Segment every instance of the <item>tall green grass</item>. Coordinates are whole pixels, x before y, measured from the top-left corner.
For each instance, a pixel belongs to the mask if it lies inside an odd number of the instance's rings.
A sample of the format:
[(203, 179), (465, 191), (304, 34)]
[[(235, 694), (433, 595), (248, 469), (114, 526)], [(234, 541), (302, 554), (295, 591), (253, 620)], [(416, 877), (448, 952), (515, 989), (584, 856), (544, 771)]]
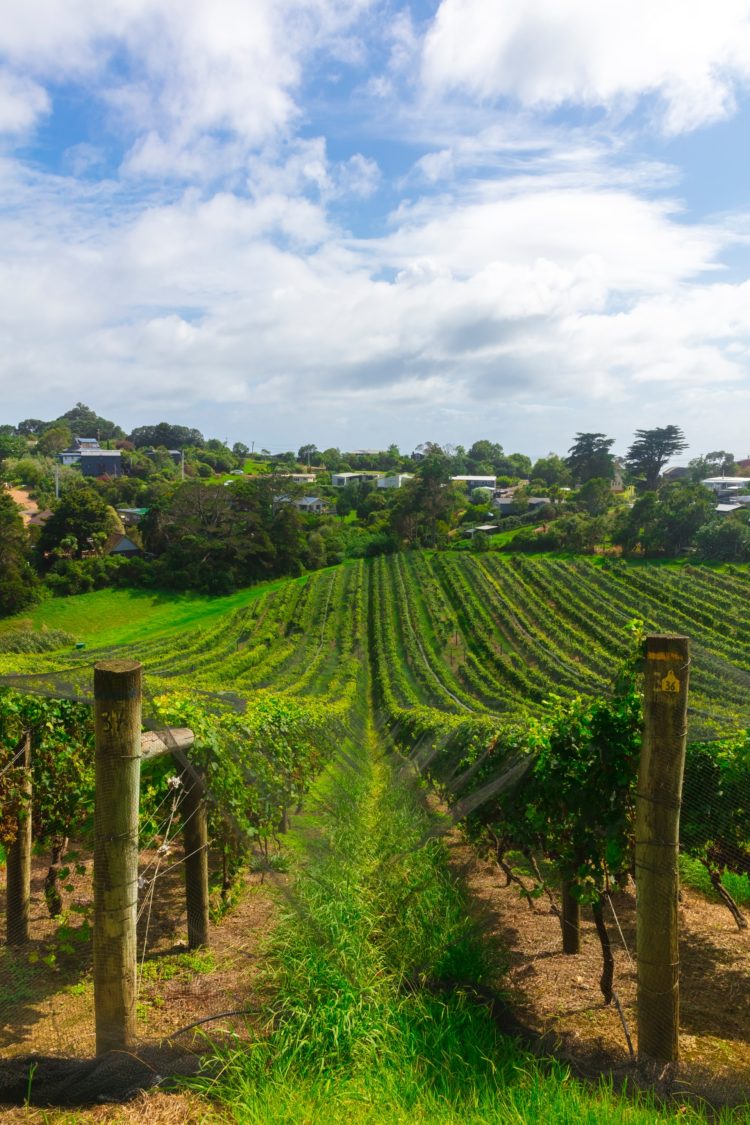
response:
[(502, 980), (502, 957), (475, 932), (461, 891), (448, 867), (445, 849), (413, 783), (393, 779), (387, 761), (363, 758), (331, 771), (318, 791), (316, 806), (295, 831), (299, 866), (295, 892), (286, 904), (272, 953), (276, 999), (267, 1038), (225, 1049), (218, 1058), (219, 1077), (200, 1079), (199, 1088), (228, 1107), (238, 1121), (251, 1125), (367, 1123), (453, 1125), (460, 1123), (646, 1123), (706, 1120), (699, 1111), (686, 1106), (664, 1109), (643, 1095), (618, 1094), (605, 1082), (589, 1087), (573, 1079), (566, 1067), (553, 1061), (542, 1063), (501, 1032), (484, 997)]
[[(716, 902), (720, 901), (719, 896), (710, 881), (708, 872), (703, 864), (698, 860), (684, 854), (679, 855), (679, 869), (681, 882), (705, 895), (709, 899)], [(747, 875), (726, 871), (722, 874), (721, 882), (740, 907), (750, 907), (750, 880)]]

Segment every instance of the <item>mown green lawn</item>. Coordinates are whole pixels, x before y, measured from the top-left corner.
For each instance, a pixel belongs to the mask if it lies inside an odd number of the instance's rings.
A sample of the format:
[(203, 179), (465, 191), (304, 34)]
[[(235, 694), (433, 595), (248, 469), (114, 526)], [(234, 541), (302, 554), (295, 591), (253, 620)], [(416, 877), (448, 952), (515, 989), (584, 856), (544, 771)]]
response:
[(290, 580), (283, 578), (263, 583), (224, 597), (149, 592), (133, 590), (105, 590), (61, 598), (50, 598), (20, 615), (0, 621), (0, 631), (27, 627), (63, 630), (72, 634), (78, 640), (103, 646), (131, 643), (163, 633), (174, 632), (208, 623), (220, 615), (246, 605), (268, 590), (276, 588)]

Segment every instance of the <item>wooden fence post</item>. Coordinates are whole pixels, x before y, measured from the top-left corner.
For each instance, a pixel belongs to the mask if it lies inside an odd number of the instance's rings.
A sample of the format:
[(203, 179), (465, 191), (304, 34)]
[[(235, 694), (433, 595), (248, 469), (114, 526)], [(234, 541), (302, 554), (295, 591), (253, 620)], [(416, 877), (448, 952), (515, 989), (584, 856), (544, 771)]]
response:
[(575, 898), (571, 891), (571, 884), (567, 879), (563, 879), (561, 893), (562, 904), (561, 919), (563, 942), (563, 953), (572, 955), (580, 953), (580, 937), (581, 909), (579, 901)]
[(27, 731), (19, 748), (17, 764), (24, 771), (20, 787), (23, 799), (22, 815), (15, 840), (9, 847), (7, 853), (6, 930), (7, 945), (21, 945), (29, 941), (29, 919), (32, 845), (32, 813), (31, 736)]
[(638, 1058), (658, 1062), (677, 1062), (679, 1054), (679, 1014), (678, 875), (679, 818), (685, 755), (689, 674), (689, 643), (687, 637), (674, 635), (648, 635), (645, 644), (644, 729), (636, 804), (636, 833), (635, 866), (637, 902)]
[(94, 670), (96, 781), (94, 828), (94, 987), (97, 1055), (109, 1050), (130, 1048), (135, 1039), (136, 966), (137, 962), (136, 935), (138, 889), (138, 825), (141, 746), (141, 663), (129, 660), (98, 662)]
[(181, 777), (185, 791), (183, 799), (183, 837), (185, 857), (185, 885), (188, 931), (188, 948), (193, 949), (208, 945), (209, 937), (208, 829), (203, 781), (195, 770), (183, 769)]

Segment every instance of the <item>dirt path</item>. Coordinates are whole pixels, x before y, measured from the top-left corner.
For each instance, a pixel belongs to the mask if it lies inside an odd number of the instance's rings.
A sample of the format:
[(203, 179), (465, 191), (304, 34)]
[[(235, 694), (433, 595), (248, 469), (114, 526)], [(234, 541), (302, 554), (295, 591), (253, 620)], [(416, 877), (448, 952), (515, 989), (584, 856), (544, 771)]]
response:
[[(600, 991), (601, 951), (590, 911), (584, 909), (581, 953), (575, 957), (562, 954), (560, 924), (546, 897), (529, 905), (515, 885), (504, 886), (505, 878), (496, 865), (480, 860), (455, 830), (447, 839), (452, 864), (466, 882), (484, 932), (507, 951), (508, 969), (507, 978), (513, 1010), (519, 1021), (560, 1057), (568, 1058), (582, 1073), (629, 1070), (630, 1058), (622, 1023), (614, 1005), (605, 1006)], [(734, 1102), (750, 1097), (750, 930), (740, 933), (726, 908), (685, 887), (680, 908), (681, 1010), (681, 1055), (686, 1078), (715, 1101)], [(605, 914), (616, 962), (615, 985), (634, 1045), (637, 1037), (635, 946), (635, 897), (632, 889), (613, 894)]]
[(39, 511), (37, 502), (30, 497), (27, 491), (19, 488), (9, 487), (8, 490), (12, 498), (21, 509), (21, 515), (24, 525), (28, 523), (29, 519)]

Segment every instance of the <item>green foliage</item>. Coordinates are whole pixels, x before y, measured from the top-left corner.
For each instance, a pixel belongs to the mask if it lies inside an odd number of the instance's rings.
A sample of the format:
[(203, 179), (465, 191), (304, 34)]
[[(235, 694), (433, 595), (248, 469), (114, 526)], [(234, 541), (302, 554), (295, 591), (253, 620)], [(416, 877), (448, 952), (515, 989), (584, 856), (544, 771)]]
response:
[(38, 552), (46, 567), (50, 566), (56, 557), (75, 557), (80, 559), (84, 552), (92, 550), (106, 538), (110, 527), (110, 508), (92, 486), (81, 482), (68, 488), (53, 514), (44, 525), (38, 543)]
[(274, 835), (285, 811), (299, 803), (329, 755), (331, 743), (336, 737), (336, 717), (331, 715), (330, 709), (310, 701), (302, 704), (287, 697), (262, 694), (251, 701), (242, 717), (228, 711), (217, 714), (208, 711), (186, 693), (159, 697), (156, 701), (159, 715), (167, 724), (191, 727), (195, 735), (195, 746), (190, 755), (191, 763), (205, 779), (210, 806), (213, 838), (241, 855), (256, 837), (263, 841)]
[(633, 475), (640, 480), (647, 490), (653, 490), (657, 488), (662, 469), (673, 456), (687, 448), (688, 444), (681, 429), (675, 425), (646, 430), (640, 429), (636, 431), (634, 439), (626, 455), (626, 464)]
[(500, 1003), (504, 956), (475, 931), (462, 890), (448, 864), (444, 846), (436, 836), (441, 826), (425, 810), (421, 794), (402, 776), (392, 779), (384, 761), (371, 763), (364, 749), (351, 749), (351, 768), (328, 773), (318, 791), (325, 812), (314, 820), (314, 837), (301, 829), (298, 838), (303, 860), (292, 906), (285, 913), (272, 947), (274, 1009), (269, 1034), (258, 1037), (250, 1047), (230, 1044), (220, 1055), (217, 1078), (202, 1076), (190, 1083), (251, 1125), (288, 1125), (305, 1120), (335, 1125), (414, 1125), (506, 1125), (509, 1121), (551, 1125), (579, 1122), (637, 1125), (705, 1120), (699, 1112), (680, 1105), (672, 1111), (639, 1094), (615, 1094), (607, 1083), (579, 1084), (562, 1064), (537, 1059), (500, 1031), (487, 996)]
[(747, 512), (743, 511), (733, 518), (721, 517), (713, 519), (701, 526), (695, 537), (696, 556), (703, 559), (720, 562), (750, 562), (750, 526)]
[(35, 653), (50, 652), (65, 647), (71, 646), (75, 641), (75, 636), (62, 630), (45, 630), (17, 629), (0, 633), (0, 653)]
[[(34, 838), (39, 842), (49, 844), (65, 839), (84, 827), (90, 819), (93, 809), (94, 761), (93, 754), (93, 724), (91, 709), (69, 700), (52, 700), (0, 688), (0, 772), (11, 763), (26, 732), (30, 732), (32, 745), (33, 817)], [(18, 797), (19, 771), (11, 767), (0, 782), (5, 787), (0, 797), (0, 835), (7, 843), (15, 837), (19, 811)]]
[(17, 613), (33, 603), (37, 597), (37, 580), (28, 562), (28, 540), (18, 508), (9, 493), (0, 487), (0, 616)]
[(602, 433), (578, 432), (573, 445), (570, 449), (565, 464), (574, 482), (580, 485), (593, 478), (613, 479), (614, 471), (614, 460), (610, 451), (615, 439), (608, 438)]

